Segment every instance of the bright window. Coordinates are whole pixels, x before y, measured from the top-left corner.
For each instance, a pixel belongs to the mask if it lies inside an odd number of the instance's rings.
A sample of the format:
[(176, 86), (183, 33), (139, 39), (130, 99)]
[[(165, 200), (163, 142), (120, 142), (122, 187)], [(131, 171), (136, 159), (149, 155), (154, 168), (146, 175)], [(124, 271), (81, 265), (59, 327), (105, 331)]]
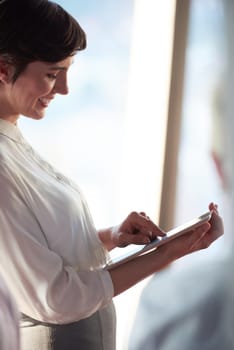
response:
[(225, 83), (226, 55), (224, 29), (224, 14), (221, 0), (191, 0), (186, 56), (184, 90), (182, 114), (182, 123), (177, 176), (177, 193), (175, 209), (175, 224), (179, 224), (200, 213), (207, 210), (207, 204), (212, 201), (219, 203), (219, 209), (225, 221), (225, 235), (211, 246), (205, 254), (201, 252), (186, 258), (190, 261), (198, 261), (199, 258), (203, 259), (212, 258), (219, 254), (227, 254), (226, 243), (229, 230), (227, 226), (229, 211), (226, 205), (227, 189), (217, 172), (214, 155), (218, 155), (224, 167), (226, 162), (225, 141), (225, 117), (226, 113), (225, 104)]

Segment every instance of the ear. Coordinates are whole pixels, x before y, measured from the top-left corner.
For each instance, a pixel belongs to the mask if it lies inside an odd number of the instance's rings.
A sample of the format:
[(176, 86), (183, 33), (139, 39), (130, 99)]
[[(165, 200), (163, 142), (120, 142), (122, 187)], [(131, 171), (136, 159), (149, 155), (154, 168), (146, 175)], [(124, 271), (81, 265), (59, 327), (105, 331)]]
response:
[(11, 79), (13, 75), (13, 66), (6, 62), (0, 57), (0, 82), (4, 83), (8, 83), (11, 82)]

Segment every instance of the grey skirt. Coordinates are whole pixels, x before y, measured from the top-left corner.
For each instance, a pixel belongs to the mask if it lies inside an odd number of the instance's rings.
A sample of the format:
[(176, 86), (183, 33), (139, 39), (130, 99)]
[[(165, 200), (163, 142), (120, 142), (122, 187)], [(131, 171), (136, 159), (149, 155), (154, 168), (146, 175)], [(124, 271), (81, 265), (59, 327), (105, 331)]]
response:
[(110, 305), (98, 311), (88, 318), (72, 323), (63, 325), (45, 324), (32, 319), (22, 314), (20, 329), (21, 341), (21, 350), (116, 350), (116, 316), (113, 301)]

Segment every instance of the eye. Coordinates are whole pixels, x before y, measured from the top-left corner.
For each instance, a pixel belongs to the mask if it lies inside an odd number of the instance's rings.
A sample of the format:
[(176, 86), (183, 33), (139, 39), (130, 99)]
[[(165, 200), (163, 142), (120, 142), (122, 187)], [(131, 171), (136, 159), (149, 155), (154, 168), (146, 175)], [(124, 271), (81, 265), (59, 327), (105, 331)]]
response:
[(48, 73), (47, 76), (50, 80), (55, 80), (57, 77), (57, 75), (53, 73)]

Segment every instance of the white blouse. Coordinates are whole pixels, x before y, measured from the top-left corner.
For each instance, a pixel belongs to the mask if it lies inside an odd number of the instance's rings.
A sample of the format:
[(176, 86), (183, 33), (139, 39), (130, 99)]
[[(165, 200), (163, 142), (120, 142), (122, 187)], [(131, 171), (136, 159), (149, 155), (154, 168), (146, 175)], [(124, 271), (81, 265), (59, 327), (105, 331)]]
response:
[(0, 271), (11, 290), (21, 312), (39, 321), (62, 324), (72, 322), (87, 317), (110, 302), (113, 296), (113, 285), (108, 271), (101, 268), (105, 262), (107, 253), (104, 249), (93, 224), (87, 205), (79, 189), (69, 180), (59, 173), (36, 153), (23, 137), (18, 127), (11, 123), (0, 119)]
[(0, 350), (20, 350), (19, 329), (19, 316), (17, 308), (13, 299), (0, 275)]

